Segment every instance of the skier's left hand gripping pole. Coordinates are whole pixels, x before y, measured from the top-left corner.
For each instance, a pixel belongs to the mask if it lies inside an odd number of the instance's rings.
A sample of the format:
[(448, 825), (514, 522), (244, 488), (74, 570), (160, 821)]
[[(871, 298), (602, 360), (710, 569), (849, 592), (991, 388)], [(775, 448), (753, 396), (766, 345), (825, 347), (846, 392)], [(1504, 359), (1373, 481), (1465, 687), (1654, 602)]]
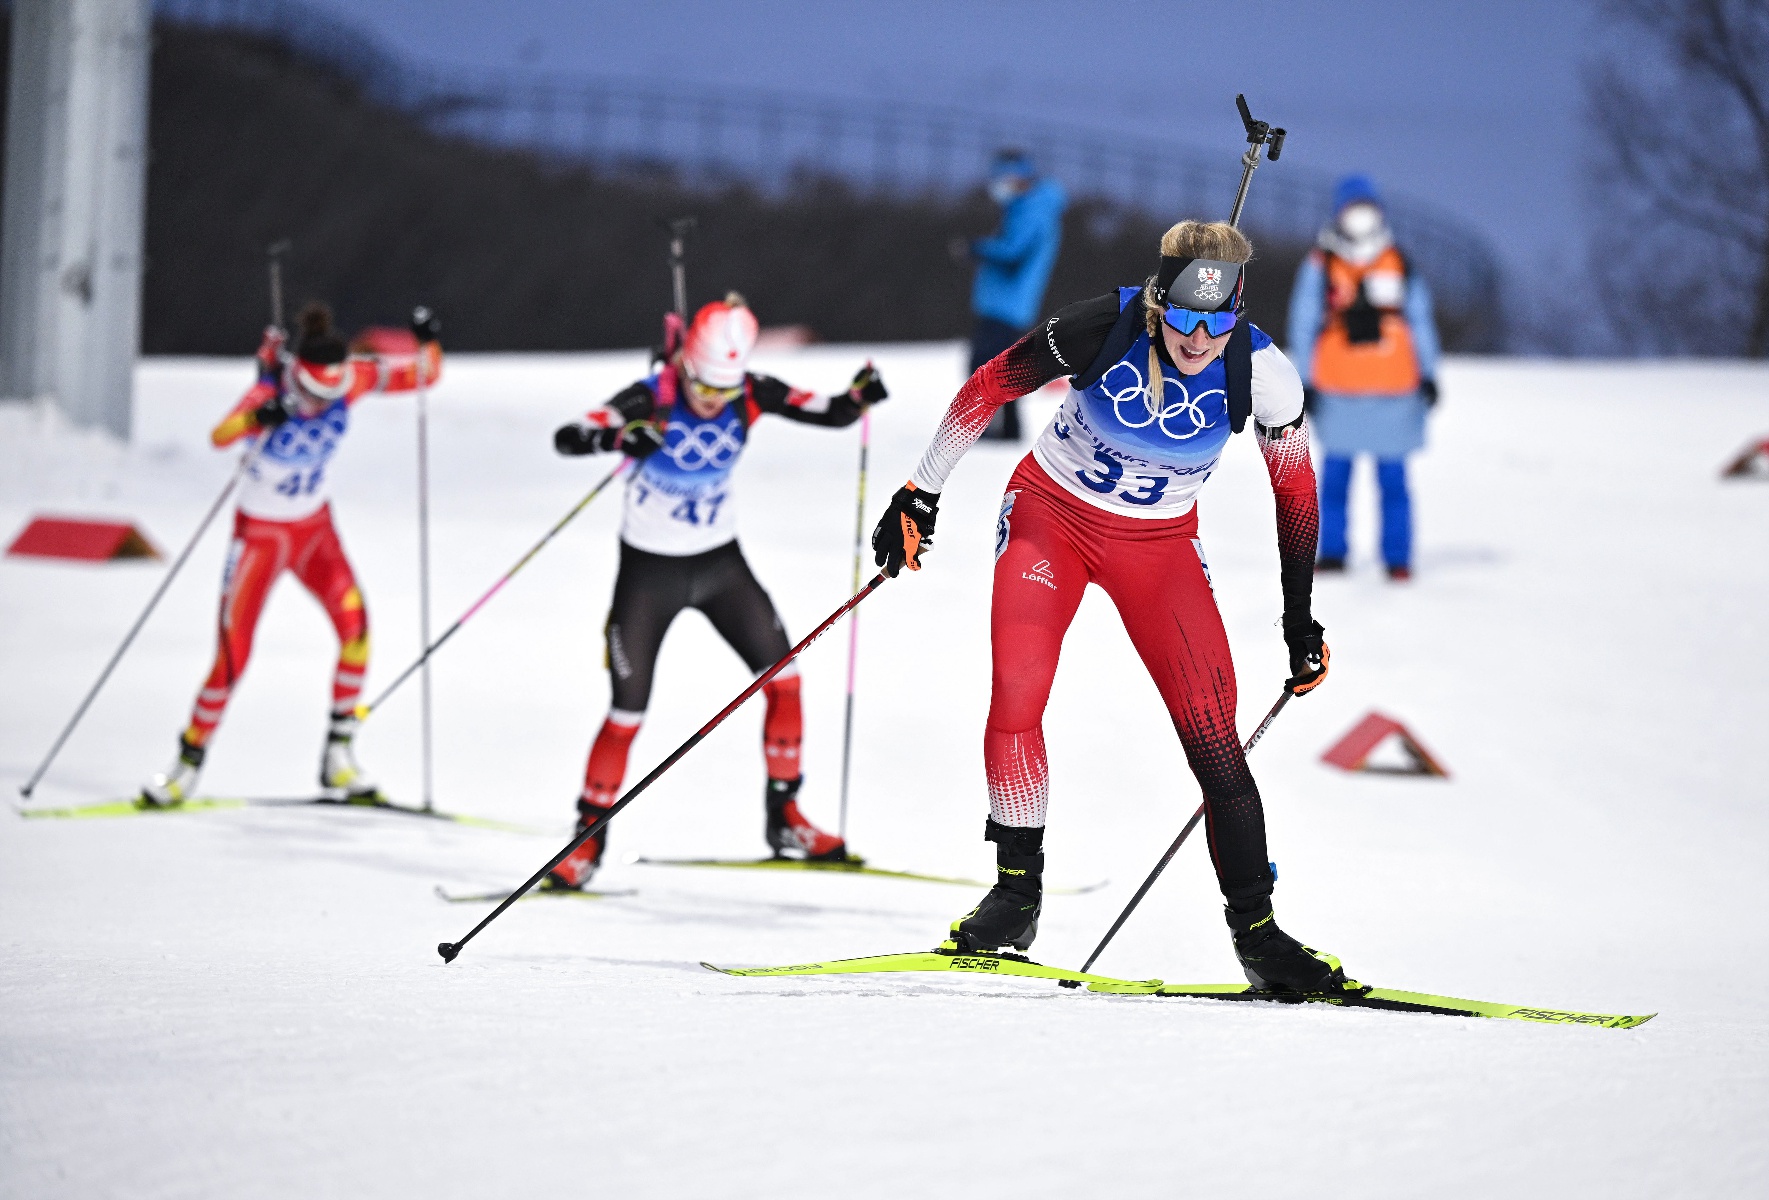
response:
[(886, 582), (887, 575), (880, 572), (748, 686), (716, 715), (631, 788), (597, 820), (580, 833), (457, 942), (439, 943), (437, 950), (445, 962), (452, 962), (469, 941), (538, 883), (582, 844), (596, 835), (621, 811), (671, 768), (749, 699), (759, 692), (812, 644)]
[[(243, 455), (237, 467), (163, 578), (146, 605), (35, 771), (20, 789), (21, 796), (27, 801), (144, 625), (206, 531), (254, 461), (265, 440), (261, 439)], [(279, 332), (284, 330), (282, 258), (290, 250), (290, 242), (286, 238), (266, 247), (271, 321)]]
[(500, 578), (386, 687), (371, 703), (358, 705), (354, 713), (359, 720), (365, 719), (392, 695), (402, 684), (427, 663), (438, 650), (606, 488), (627, 469), (633, 460), (624, 458), (612, 471), (598, 482), (557, 522)]

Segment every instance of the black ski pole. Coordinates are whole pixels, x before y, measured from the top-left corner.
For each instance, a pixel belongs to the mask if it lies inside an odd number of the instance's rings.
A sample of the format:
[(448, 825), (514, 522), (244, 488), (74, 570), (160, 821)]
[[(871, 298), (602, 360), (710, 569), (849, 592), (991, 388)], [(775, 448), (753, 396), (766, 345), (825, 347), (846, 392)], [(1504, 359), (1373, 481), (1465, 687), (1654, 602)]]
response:
[(436, 949), (445, 962), (453, 961), (468, 942), (543, 879), (581, 845), (602, 830), (614, 816), (627, 806), (793, 661), (807, 648), (882, 585), (887, 577), (881, 572), (875, 576), (773, 665), (760, 675), (715, 716), (630, 789), (596, 821), (580, 833), (456, 943), (442, 942)]
[[(1102, 939), (1081, 969), (1081, 973), (1087, 973), (1104, 950), (1131, 915), (1174, 857), (1207, 811), (1207, 799), (1197, 809)], [(1261, 739), (1293, 695), (1287, 687), (1279, 699), (1245, 744), (1243, 753), (1249, 753)], [(1059, 985), (1072, 988), (1080, 986), (1075, 980), (1062, 980)]]
[(291, 245), (290, 239), (282, 239), (267, 247), (272, 325), (280, 331), (285, 330), (282, 269), (282, 256), (289, 252)]
[(23, 798), (29, 800), (35, 788), (118, 664), (173, 581), (203, 535), (255, 458), (257, 453), (256, 447), (242, 457), (240, 463), (157, 587), (147, 604), (31, 777), (20, 789)]
[(358, 705), (353, 714), (361, 721), (377, 709), (409, 678), (429, 661), (433, 655), (524, 567), (568, 524), (580, 513), (618, 476), (624, 472), (632, 460), (625, 459), (598, 482), (507, 571), (446, 630), (432, 643), (426, 646), (420, 657), (406, 667), (371, 703)]
[[(20, 790), (21, 796), (28, 801), (34, 790), (145, 623), (203, 535), (256, 457), (262, 442), (248, 451), (166, 574), (137, 619), (40, 764)], [(284, 330), (284, 314), (281, 261), (292, 245), (287, 238), (269, 245), (266, 249), (272, 325), (280, 331)]]

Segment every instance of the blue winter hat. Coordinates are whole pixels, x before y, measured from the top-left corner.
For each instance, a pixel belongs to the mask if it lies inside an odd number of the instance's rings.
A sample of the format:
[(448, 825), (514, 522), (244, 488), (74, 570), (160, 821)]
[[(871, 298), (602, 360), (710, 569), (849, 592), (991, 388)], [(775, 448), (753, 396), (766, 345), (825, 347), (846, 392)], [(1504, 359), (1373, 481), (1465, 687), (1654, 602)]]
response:
[(1031, 179), (1035, 174), (1035, 169), (1030, 156), (1026, 151), (1015, 148), (1005, 148), (995, 152), (990, 169), (991, 178), (1009, 177), (1023, 179)]
[(1334, 189), (1332, 211), (1336, 214), (1353, 204), (1363, 202), (1383, 207), (1383, 201), (1373, 181), (1367, 176), (1360, 174), (1352, 174), (1341, 178)]

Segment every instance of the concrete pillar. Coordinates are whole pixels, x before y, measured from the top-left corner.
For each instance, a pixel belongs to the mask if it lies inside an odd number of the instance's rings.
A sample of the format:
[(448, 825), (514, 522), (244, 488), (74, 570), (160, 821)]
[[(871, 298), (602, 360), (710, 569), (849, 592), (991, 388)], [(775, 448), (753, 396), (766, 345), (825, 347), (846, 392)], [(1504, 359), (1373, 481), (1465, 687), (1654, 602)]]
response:
[(126, 440), (131, 424), (133, 369), (139, 347), (151, 13), (151, 0), (13, 0), (3, 206), (0, 210), (0, 399), (52, 398), (77, 424), (104, 428)]

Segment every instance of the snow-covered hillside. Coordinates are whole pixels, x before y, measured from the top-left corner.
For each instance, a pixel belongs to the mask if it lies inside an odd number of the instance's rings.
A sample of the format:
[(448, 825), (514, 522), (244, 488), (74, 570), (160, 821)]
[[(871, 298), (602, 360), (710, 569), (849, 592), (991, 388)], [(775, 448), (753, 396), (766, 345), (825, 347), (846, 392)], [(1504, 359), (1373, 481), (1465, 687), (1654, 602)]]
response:
[[(1519, 1003), (1660, 1016), (1628, 1031), (1376, 1013), (1105, 997), (1022, 980), (901, 976), (752, 980), (715, 976), (696, 965), (780, 963), (929, 948), (977, 890), (879, 879), (685, 870), (616, 863), (597, 882), (631, 897), (518, 904), (446, 968), (435, 954), (489, 907), (443, 904), (433, 889), (519, 883), (565, 841), (589, 739), (607, 703), (600, 636), (612, 582), (619, 497), (599, 500), (457, 636), (435, 663), (437, 806), (538, 828), (526, 836), (358, 810), (269, 809), (92, 820), (0, 820), (0, 1196), (1000, 1196), (1344, 1192), (1368, 1197), (1749, 1195), (1768, 1188), (1769, 794), (1762, 763), (1769, 708), (1769, 485), (1717, 480), (1726, 457), (1769, 430), (1769, 371), (1754, 367), (1463, 361), (1449, 364), (1429, 451), (1417, 459), (1418, 579), (1391, 586), (1371, 561), (1373, 497), (1360, 490), (1355, 571), (1316, 586), (1333, 656), (1329, 683), (1285, 712), (1251, 760), (1268, 805), (1281, 920), (1368, 983)], [(928, 571), (889, 583), (863, 607), (851, 842), (878, 865), (987, 878), (980, 740), (989, 684), (987, 606), (995, 507), (1017, 453), (981, 445), (953, 477)], [(1048, 900), (1035, 958), (1078, 966), (1198, 800), (1174, 735), (1107, 599), (1093, 590), (1070, 634), (1047, 722), (1053, 777), (1048, 879), (1110, 887)], [(612, 464), (554, 455), (550, 430), (642, 369), (635, 354), (455, 357), (431, 399), (434, 609), (438, 629), (462, 611)], [(166, 360), (141, 367), (136, 444), (124, 450), (32, 411), (0, 407), (0, 536), (39, 513), (127, 517), (174, 553), (228, 477), (234, 457), (208, 449), (205, 430), (250, 378), (244, 361)], [(14, 796), (155, 586), (164, 564), (79, 565), (0, 558), (0, 784)], [(32, 801), (59, 807), (127, 797), (167, 761), (209, 660), (226, 532), (217, 522)], [(857, 434), (764, 421), (738, 474), (744, 549), (797, 637), (847, 596)], [(252, 662), (211, 751), (205, 794), (285, 797), (311, 791), (322, 741), (334, 642), (320, 607), (286, 579), (268, 604)], [(414, 408), (409, 398), (366, 401), (336, 465), (336, 519), (369, 601), (373, 695), (418, 650)], [(1284, 674), (1272, 502), (1255, 447), (1239, 437), (1202, 497), (1202, 532), (1239, 667), (1244, 730), (1270, 707)], [(742, 711), (614, 824), (613, 853), (738, 856), (763, 853), (759, 707)], [(757, 363), (799, 385), (835, 390), (871, 355), (894, 392), (875, 420), (868, 526), (918, 455), (962, 372), (959, 346), (811, 347)], [(1097, 966), (1117, 977), (1226, 982), (1238, 978), (1203, 847), (1191, 843)], [(696, 613), (671, 631), (632, 780), (744, 687), (746, 672)], [(808, 813), (836, 823), (845, 627), (806, 656)], [(1450, 769), (1450, 780), (1338, 773), (1318, 755), (1370, 709), (1401, 718)], [(418, 691), (410, 687), (364, 726), (359, 755), (399, 798), (419, 796)]]

